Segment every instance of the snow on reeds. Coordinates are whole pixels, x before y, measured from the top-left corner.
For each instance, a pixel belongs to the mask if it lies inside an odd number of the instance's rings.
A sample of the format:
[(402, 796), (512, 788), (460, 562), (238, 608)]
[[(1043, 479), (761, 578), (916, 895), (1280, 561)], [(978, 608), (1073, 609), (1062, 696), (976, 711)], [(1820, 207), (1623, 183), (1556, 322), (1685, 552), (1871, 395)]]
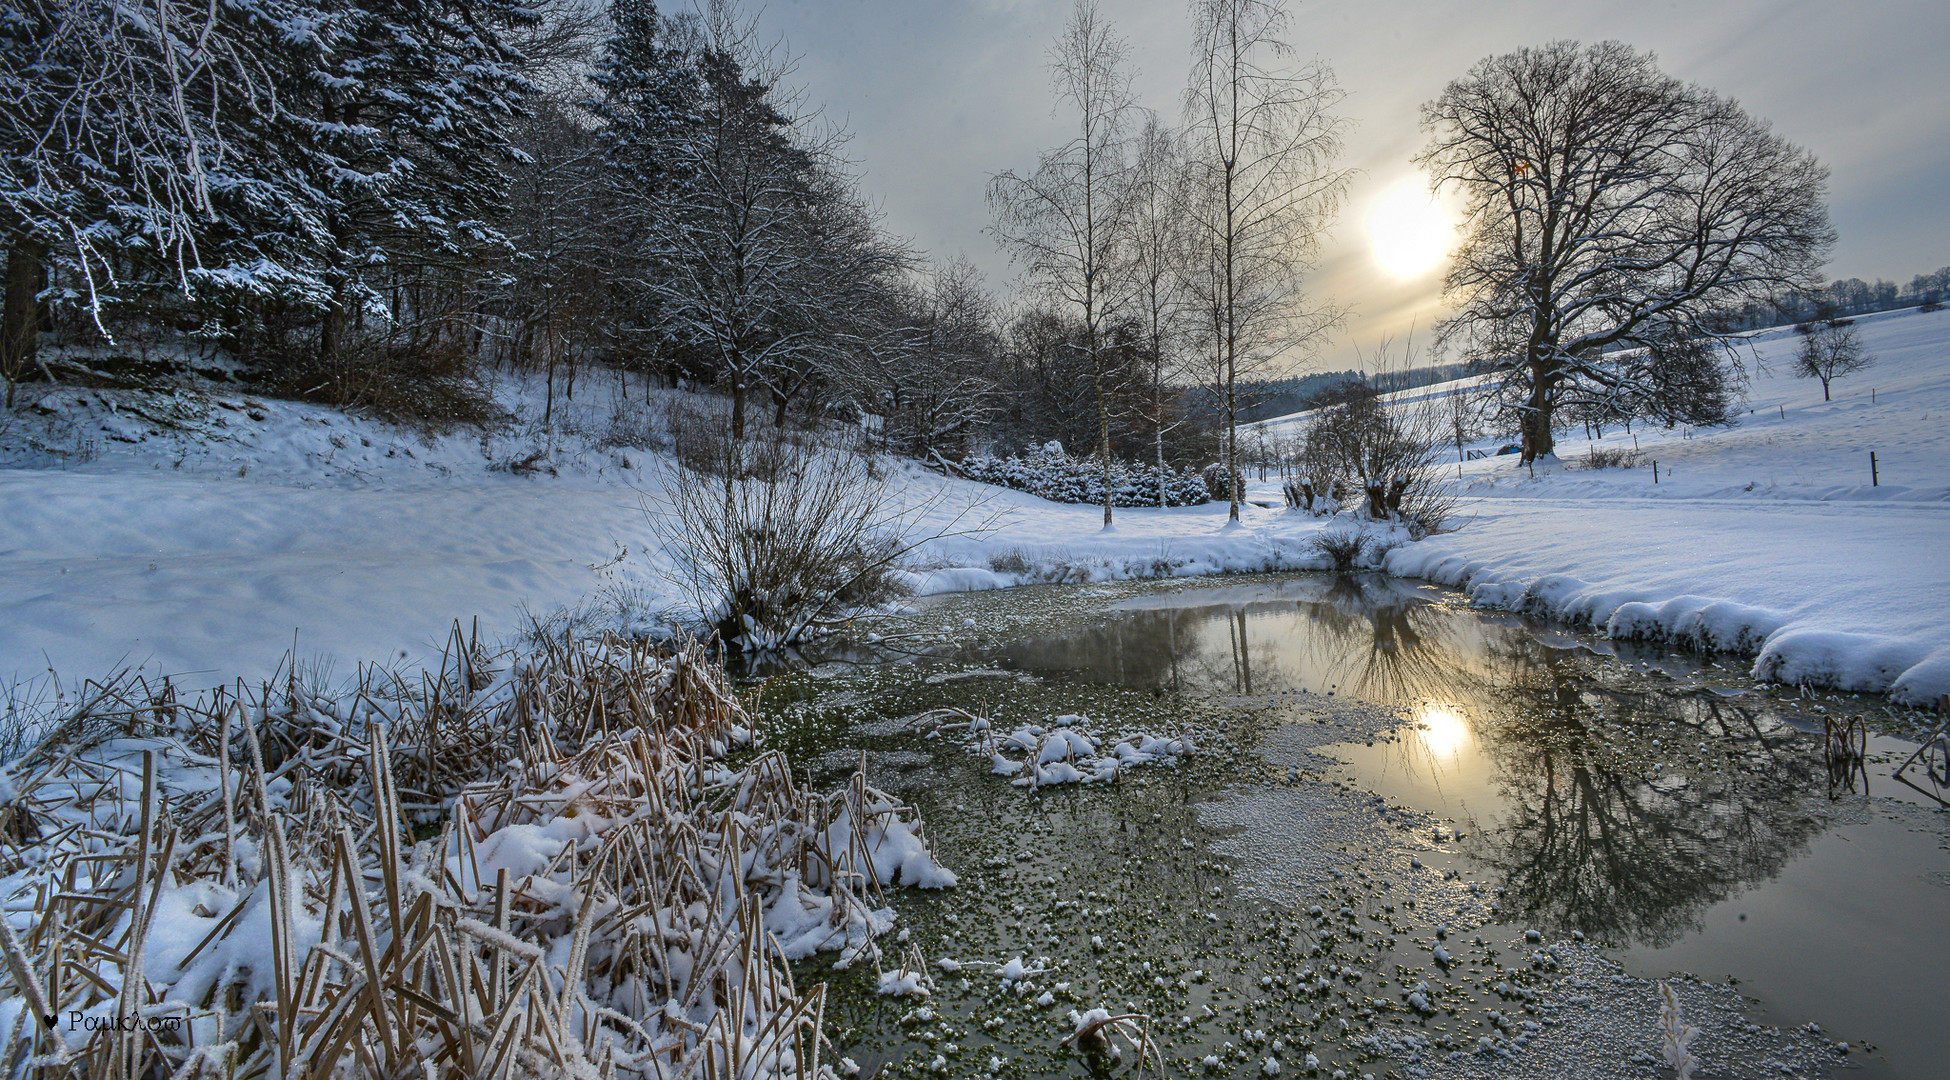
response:
[(751, 742), (746, 718), (720, 669), (696, 646), (667, 652), (620, 639), (490, 656), (455, 632), (442, 668), (410, 680), (370, 669), (344, 694), (320, 693), (294, 671), (269, 684), (237, 685), (190, 699), (130, 676), (92, 685), (38, 744), (0, 770), (0, 946), (0, 1072), (10, 1077), (695, 1077), (730, 1080), (833, 1075), (821, 1059), (824, 986), (797, 988), (784, 961), (826, 950), (879, 965), (875, 936), (892, 926), (885, 886), (955, 884), (930, 853), (916, 815), (857, 776), (830, 795), (804, 790), (778, 752), (733, 753)]

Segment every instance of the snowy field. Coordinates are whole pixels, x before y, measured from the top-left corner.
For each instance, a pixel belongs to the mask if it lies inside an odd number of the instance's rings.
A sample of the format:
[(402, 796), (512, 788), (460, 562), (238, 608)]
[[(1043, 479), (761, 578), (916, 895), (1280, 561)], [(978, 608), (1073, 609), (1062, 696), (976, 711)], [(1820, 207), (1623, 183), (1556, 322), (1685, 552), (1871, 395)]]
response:
[[(384, 658), (408, 665), (435, 650), (457, 619), (505, 639), (535, 616), (570, 613), (590, 624), (656, 625), (679, 606), (644, 515), (659, 506), (658, 455), (613, 433), (671, 395), (600, 383), (583, 387), (552, 435), (541, 430), (532, 386), (496, 388), (519, 419), (502, 433), (428, 439), (319, 408), (213, 392), (169, 401), (110, 391), (55, 390), (0, 435), (0, 680), (73, 679), (131, 663), (205, 682), (267, 674), (287, 650), (340, 666)], [(1645, 467), (1583, 469), (1584, 439), (1567, 438), (1562, 463), (1531, 472), (1495, 456), (1462, 466), (1463, 507), (1457, 531), (1394, 549), (1386, 568), (1461, 588), (1479, 603), (1558, 615), (1616, 633), (1666, 637), (1757, 654), (1757, 673), (1930, 700), (1950, 689), (1950, 347), (1950, 313), (1895, 312), (1858, 321), (1877, 366), (1836, 384), (1835, 401), (1823, 403), (1818, 382), (1790, 378), (1791, 330), (1758, 335), (1747, 417), (1727, 431), (1634, 429)], [(896, 475), (927, 526), (980, 531), (933, 541), (917, 553), (912, 584), (925, 593), (1036, 582), (1317, 567), (1309, 542), (1324, 523), (1281, 508), (1276, 480), (1255, 484), (1240, 527), (1227, 529), (1224, 505), (1118, 512), (1114, 531), (1101, 532), (1101, 511), (950, 479), (905, 466)], [(1619, 430), (1598, 445), (1631, 449), (1635, 437)], [(1870, 486), (1869, 451), (1877, 452), (1882, 484)]]
[[(1388, 569), (1464, 589), (1476, 602), (1567, 617), (1623, 635), (1659, 637), (1758, 654), (1756, 673), (1781, 680), (1896, 692), (1919, 703), (1950, 692), (1950, 375), (1950, 312), (1895, 312), (1857, 320), (1863, 343), (1878, 359), (1874, 368), (1836, 383), (1833, 401), (1824, 402), (1818, 381), (1793, 378), (1789, 369), (1797, 341), (1791, 330), (1769, 331), (1754, 340), (1759, 369), (1748, 390), (1750, 413), (1731, 429), (1693, 432), (1637, 429), (1636, 444), (1648, 462), (1633, 469), (1582, 469), (1585, 440), (1572, 436), (1559, 447), (1565, 464), (1532, 475), (1508, 458), (1483, 459), (1464, 466), (1465, 522), (1460, 530), (1391, 552)], [(1609, 430), (1599, 447), (1630, 450), (1635, 437)], [(1880, 484), (1871, 485), (1870, 452), (1875, 452)]]

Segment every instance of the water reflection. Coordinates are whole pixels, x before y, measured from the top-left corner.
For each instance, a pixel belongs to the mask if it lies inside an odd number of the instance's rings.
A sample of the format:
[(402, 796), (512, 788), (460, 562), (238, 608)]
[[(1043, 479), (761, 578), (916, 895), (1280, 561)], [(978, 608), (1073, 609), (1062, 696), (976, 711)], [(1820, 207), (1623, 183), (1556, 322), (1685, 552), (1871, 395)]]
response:
[(1089, 629), (1005, 648), (1002, 657), (1021, 668), (1186, 691), (1262, 696), (1304, 691), (1411, 707), (1415, 724), (1405, 741), (1368, 750), (1356, 771), (1370, 784), (1379, 776), (1399, 776), (1397, 795), (1475, 822), (1470, 852), (1508, 893), (1501, 900), (1507, 917), (1558, 933), (1576, 931), (1661, 948), (1697, 928), (1706, 908), (1778, 872), (1823, 828), (1823, 818), (1798, 797), (1824, 788), (1825, 768), (1807, 739), (1754, 697), (1729, 697), (1695, 680), (1648, 674), (1594, 653), (1592, 645), (1542, 633), (1518, 618), (1487, 618), (1427, 588), (1387, 578), (1342, 576), (1127, 600), (1117, 618)]
[(1456, 658), (1482, 652), (1485, 632), (1523, 633), (1519, 623), (1503, 625), (1453, 605), (1437, 590), (1391, 578), (1352, 575), (1293, 579), (1274, 584), (1197, 590), (1195, 600), (1177, 593), (1145, 595), (1117, 605), (1120, 617), (1104, 624), (1004, 647), (998, 654), (1028, 669), (1067, 671), (1128, 684), (1197, 692), (1262, 694), (1296, 690), (1333, 691), (1374, 701), (1395, 702), (1440, 695), (1457, 680)]
[(1579, 930), (1630, 943), (1663, 948), (1698, 928), (1706, 908), (1776, 874), (1823, 828), (1824, 818), (1799, 798), (1818, 789), (1824, 769), (1803, 735), (1752, 705), (1701, 689), (1623, 685), (1568, 651), (1521, 646), (1493, 653), (1487, 666), (1491, 706), (1481, 712), (1486, 754), (1495, 771), (1503, 805), (1500, 818), (1473, 851), (1505, 886), (1511, 917), (1561, 933)]
[(1411, 714), (1415, 724), (1415, 738), (1436, 767), (1452, 767), (1458, 762), (1464, 749), (1474, 743), (1474, 733), (1459, 705), (1430, 703), (1420, 706)]

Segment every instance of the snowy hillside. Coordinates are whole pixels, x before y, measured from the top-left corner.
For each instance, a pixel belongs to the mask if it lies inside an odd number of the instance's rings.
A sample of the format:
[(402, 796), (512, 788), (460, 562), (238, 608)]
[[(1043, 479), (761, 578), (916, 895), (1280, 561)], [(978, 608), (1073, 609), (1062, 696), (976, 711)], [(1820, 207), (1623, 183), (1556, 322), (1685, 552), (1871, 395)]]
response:
[[(1950, 689), (1950, 313), (1909, 310), (1858, 319), (1863, 345), (1878, 358), (1872, 369), (1837, 382), (1827, 403), (1818, 382), (1790, 374), (1797, 338), (1789, 327), (1753, 335), (1746, 415), (1731, 429), (1616, 429), (1589, 443), (1576, 431), (1559, 445), (1562, 461), (1533, 471), (1493, 452), (1507, 440), (1491, 437), (1465, 447), (1491, 455), (1461, 465), (1459, 529), (1393, 549), (1387, 569), (1459, 588), (1480, 604), (1562, 617), (1622, 636), (1661, 638), (1759, 656), (1755, 673), (1787, 681), (1896, 692), (1907, 700), (1927, 702)], [(1044, 506), (987, 539), (984, 548), (1019, 542), (1035, 553), (1065, 553), (1079, 564), (1100, 553), (1104, 565), (1133, 560), (1143, 549), (1197, 551), (1220, 566), (1254, 566), (1257, 542), (1270, 569), (1281, 553), (1302, 561), (1312, 523), (1286, 511), (1247, 507), (1243, 535), (1223, 535), (1224, 506), (1165, 512), (1120, 511), (1117, 533), (1094, 539), (1094, 508)], [(1592, 448), (1641, 452), (1643, 461), (1633, 468), (1586, 469), (1584, 457)], [(1266, 481), (1252, 489), (1253, 501), (1279, 507), (1277, 484)], [(1297, 430), (1303, 415), (1264, 422), (1273, 433)], [(1442, 383), (1396, 396), (1441, 397), (1455, 388)], [(1870, 451), (1876, 453), (1877, 483), (1870, 476)]]
[[(567, 613), (592, 625), (656, 626), (677, 604), (644, 514), (658, 508), (659, 417), (676, 394), (605, 383), (585, 385), (543, 433), (537, 387), (505, 382), (495, 392), (517, 419), (500, 433), (426, 438), (328, 410), (213, 390), (164, 400), (127, 391), (57, 391), (10, 423), (0, 494), (0, 678), (35, 679), (51, 667), (68, 681), (129, 663), (204, 678), (267, 674), (287, 649), (349, 665), (383, 656), (409, 663), (436, 649), (454, 620), (480, 618), (483, 634), (506, 638), (532, 617)], [(1950, 435), (1950, 314), (1895, 313), (1861, 320), (1862, 340), (1880, 361), (1822, 403), (1819, 384), (1787, 376), (1791, 332), (1770, 332), (1755, 341), (1762, 368), (1748, 390), (1753, 411), (1731, 430), (1635, 430), (1643, 467), (1583, 469), (1581, 439), (1567, 440), (1563, 463), (1531, 473), (1504, 456), (1465, 464), (1459, 530), (1393, 550), (1387, 568), (1459, 587), (1479, 602), (1558, 615), (1621, 633), (1669, 637), (1757, 654), (1762, 675), (1898, 692), (1919, 701), (1950, 689)], [(1101, 510), (941, 477), (906, 464), (894, 473), (912, 504), (929, 503), (918, 528), (953, 528), (917, 553), (910, 582), (925, 593), (1028, 582), (1311, 568), (1321, 563), (1308, 544), (1325, 523), (1281, 508), (1275, 482), (1255, 483), (1241, 528), (1227, 529), (1225, 505), (1118, 510), (1115, 530), (1101, 532)], [(1609, 431), (1601, 447), (1631, 449), (1635, 436)], [(1881, 486), (1869, 485), (1868, 451), (1877, 451)]]
[(1874, 368), (1836, 384), (1833, 401), (1823, 402), (1819, 383), (1789, 374), (1796, 338), (1785, 328), (1755, 338), (1758, 371), (1748, 390), (1750, 414), (1729, 430), (1608, 432), (1597, 448), (1640, 450), (1645, 462), (1630, 469), (1581, 469), (1585, 440), (1572, 437), (1559, 446), (1563, 464), (1533, 476), (1510, 457), (1481, 459), (1463, 466), (1470, 521), (1460, 531), (1392, 552), (1390, 570), (1464, 588), (1478, 602), (1574, 618), (1623, 635), (1659, 637), (1758, 654), (1757, 675), (1865, 690), (1890, 689), (1919, 702), (1950, 691), (1950, 387), (1950, 313), (1894, 312), (1858, 320), (1863, 343), (1878, 358)]

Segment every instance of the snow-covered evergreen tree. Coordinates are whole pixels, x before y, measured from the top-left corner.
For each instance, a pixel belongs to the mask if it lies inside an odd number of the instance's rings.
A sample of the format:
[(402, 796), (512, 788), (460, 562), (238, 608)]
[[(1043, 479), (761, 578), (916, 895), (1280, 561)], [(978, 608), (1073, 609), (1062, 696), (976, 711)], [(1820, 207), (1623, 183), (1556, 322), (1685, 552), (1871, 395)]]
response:
[(504, 32), (535, 18), (518, 0), (324, 0), (319, 12), (325, 62), (301, 81), (281, 89), (288, 106), (315, 148), (313, 182), (329, 196), (330, 244), (322, 271), (332, 295), (318, 335), (318, 358), (327, 365), (338, 362), (349, 329), (362, 313), (427, 321), (461, 306), (479, 254), (506, 245), (495, 221), (505, 206), (503, 162), (510, 156), (509, 132), (527, 87), (519, 55), (504, 39)]
[(177, 0), (24, 0), (0, 14), (0, 231), (7, 247), (8, 283), (0, 364), (10, 385), (31, 365), (41, 309), (49, 304), (82, 306), (102, 329), (116, 304), (166, 292), (201, 299), (232, 293), (303, 298), (314, 283), (308, 273), (310, 245), (321, 235), (318, 194), (289, 164), (288, 140), (281, 138), (277, 85), (317, 55), (313, 10), (290, 0), (243, 0), (218, 6)]

